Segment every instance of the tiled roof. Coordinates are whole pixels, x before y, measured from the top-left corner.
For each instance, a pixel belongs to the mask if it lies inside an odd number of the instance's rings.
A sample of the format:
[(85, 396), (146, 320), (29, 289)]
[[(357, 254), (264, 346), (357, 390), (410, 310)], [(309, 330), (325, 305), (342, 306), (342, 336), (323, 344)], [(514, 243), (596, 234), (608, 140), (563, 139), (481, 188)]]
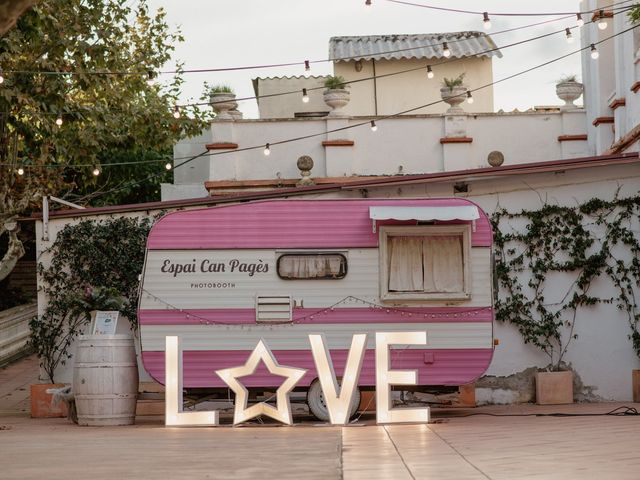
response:
[(451, 57), (456, 58), (476, 56), (492, 57), (493, 56), (502, 57), (501, 53), (489, 35), (482, 32), (468, 31), (464, 32), (458, 32), (423, 34), (407, 34), (331, 37), (329, 44), (329, 56), (331, 60), (337, 61), (341, 59), (352, 60), (429, 58), (444, 59), (442, 43), (446, 41), (451, 52)]

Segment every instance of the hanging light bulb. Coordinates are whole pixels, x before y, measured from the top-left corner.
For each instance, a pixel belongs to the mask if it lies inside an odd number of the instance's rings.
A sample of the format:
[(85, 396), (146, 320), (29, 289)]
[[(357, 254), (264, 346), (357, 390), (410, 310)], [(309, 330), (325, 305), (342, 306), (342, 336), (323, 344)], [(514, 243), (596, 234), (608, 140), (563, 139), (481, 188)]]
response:
[(149, 69), (147, 73), (147, 77), (146, 81), (148, 86), (153, 86), (155, 83), (156, 74), (154, 71), (150, 70)]
[(180, 110), (178, 106), (179, 105), (175, 105), (174, 107), (173, 116), (175, 119), (179, 119), (181, 116)]
[(58, 114), (57, 118), (56, 118), (55, 122), (58, 127), (62, 126), (63, 122), (63, 119), (61, 114)]
[(584, 26), (584, 21), (580, 13), (577, 13), (576, 16), (576, 23), (578, 27), (580, 27)]
[(469, 104), (473, 104), (474, 100), (474, 99), (470, 90), (467, 90), (467, 101)]
[(310, 62), (309, 60), (306, 60), (304, 61), (305, 71), (310, 71)]
[(270, 144), (268, 143), (266, 143), (264, 150), (264, 152), (263, 152), (265, 156), (269, 156), (271, 152), (270, 151)]
[(302, 99), (303, 103), (307, 103), (309, 102), (309, 98), (306, 87), (305, 89), (304, 87), (302, 90)]
[(92, 172), (93, 175), (96, 176), (100, 175), (101, 172), (98, 166), (95, 166)]
[(4, 78), (2, 72), (2, 70), (0, 70), (0, 83), (1, 85), (4, 81)]
[(451, 52), (448, 46), (448, 43), (445, 41), (442, 46), (443, 46), (443, 55), (446, 59), (447, 58), (451, 56)]
[(598, 23), (598, 27), (600, 30), (604, 30), (607, 28), (608, 24), (603, 10), (600, 10), (599, 13)]
[(427, 77), (428, 79), (432, 79), (434, 76), (434, 72), (433, 74), (432, 67), (429, 65), (427, 65)]
[(170, 162), (167, 162), (165, 165), (165, 169), (167, 170), (171, 170), (172, 168), (172, 166)]
[(24, 169), (21, 167), (20, 166), (17, 170), (18, 175), (22, 176), (23, 174), (24, 176)]
[(378, 128), (374, 120), (371, 120), (370, 125), (371, 131), (376, 132)]
[(574, 42), (574, 37), (573, 37), (570, 29), (568, 28), (565, 29), (566, 35), (566, 42), (570, 44)]
[(488, 12), (483, 12), (483, 25), (485, 30), (487, 30), (491, 29), (492, 24), (488, 14)]
[(590, 48), (591, 54), (591, 58), (594, 59), (594, 60), (599, 58), (599, 53), (595, 45), (591, 43)]

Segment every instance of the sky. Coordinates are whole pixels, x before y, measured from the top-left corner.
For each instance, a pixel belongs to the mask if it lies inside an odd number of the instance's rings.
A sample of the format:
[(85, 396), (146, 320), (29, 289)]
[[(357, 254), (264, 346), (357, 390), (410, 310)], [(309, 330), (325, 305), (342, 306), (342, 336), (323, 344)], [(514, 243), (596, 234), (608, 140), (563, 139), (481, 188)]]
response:
[[(326, 59), (328, 55), (328, 41), (331, 36), (394, 34), (410, 34), (478, 30), (483, 31), (482, 16), (438, 11), (392, 3), (386, 0), (374, 0), (368, 8), (363, 0), (147, 0), (151, 9), (165, 8), (169, 26), (181, 31), (186, 41), (177, 45), (173, 60), (165, 68), (172, 69), (177, 61), (184, 62), (184, 69), (218, 68), (293, 62), (300, 62), (300, 66), (210, 73), (185, 74), (181, 103), (199, 99), (205, 83), (231, 85), (238, 97), (254, 96), (251, 79), (259, 77), (305, 74), (302, 64), (304, 60)], [(562, 103), (555, 95), (555, 82), (564, 75), (581, 74), (580, 55), (576, 54), (566, 59), (494, 86), (495, 110), (525, 110), (535, 105), (558, 105)], [(580, 47), (579, 29), (573, 29), (575, 42), (569, 46), (563, 33), (502, 50), (503, 57), (493, 59), (493, 73), (495, 81), (574, 50)], [(502, 12), (572, 12), (580, 10), (580, 1), (574, 0), (507, 1), (503, 0), (412, 0), (416, 3), (478, 11)], [(576, 25), (572, 18), (540, 26), (492, 36), (497, 45), (501, 46)], [(494, 17), (490, 33), (557, 17)], [(246, 118), (258, 118), (256, 100), (241, 102), (239, 108)], [(308, 74), (323, 75), (332, 73), (332, 63), (314, 64)]]

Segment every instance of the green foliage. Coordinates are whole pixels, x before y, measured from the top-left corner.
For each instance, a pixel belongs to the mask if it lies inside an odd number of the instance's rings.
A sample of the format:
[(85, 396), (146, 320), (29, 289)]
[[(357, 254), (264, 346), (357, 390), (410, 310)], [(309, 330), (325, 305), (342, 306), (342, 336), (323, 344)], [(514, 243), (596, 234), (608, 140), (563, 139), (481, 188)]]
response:
[(464, 78), (466, 74), (463, 72), (458, 76), (454, 78), (443, 78), (442, 82), (442, 86), (447, 88), (451, 91), (456, 87), (460, 86), (464, 86), (463, 85)]
[(227, 85), (219, 84), (213, 86), (207, 87), (209, 94), (224, 93), (228, 93), (233, 94), (234, 92), (231, 86)]
[[(640, 315), (634, 291), (640, 284), (640, 243), (634, 232), (640, 210), (640, 196), (621, 199), (616, 195), (612, 202), (596, 198), (575, 207), (564, 207), (545, 204), (539, 211), (525, 210), (518, 213), (510, 213), (503, 209), (496, 211), (493, 216), (495, 254), (498, 259), (495, 272), (502, 294), (495, 302), (497, 320), (513, 323), (522, 335), (525, 343), (531, 343), (548, 355), (554, 368), (558, 368), (569, 345), (576, 338), (575, 323), (581, 310), (600, 304), (615, 304), (627, 317), (631, 330), (630, 339), (636, 354), (640, 357)], [(590, 294), (591, 287), (599, 278), (608, 279), (617, 293), (611, 297), (598, 297)], [(572, 278), (569, 288), (565, 292), (549, 291), (548, 286), (551, 277)], [(632, 260), (626, 263), (618, 259), (621, 254), (629, 254)], [(513, 225), (526, 224), (518, 232)]]
[(328, 76), (323, 83), (324, 87), (330, 90), (333, 89), (344, 89), (350, 86), (346, 84), (346, 80), (341, 76)]
[[(5, 80), (0, 91), (0, 113), (6, 125), (5, 132), (20, 165), (27, 165), (24, 176), (17, 178), (14, 167), (0, 167), (0, 178), (12, 179), (12, 184), (0, 184), (0, 189), (31, 203), (46, 194), (68, 197), (75, 188), (79, 197), (90, 191), (111, 189), (131, 178), (133, 168), (115, 167), (108, 168), (109, 178), (91, 176), (92, 167), (74, 168), (74, 165), (97, 165), (109, 163), (113, 158), (126, 156), (128, 161), (169, 156), (173, 145), (179, 138), (200, 133), (207, 118), (204, 112), (196, 108), (183, 112), (179, 120), (171, 115), (183, 81), (180, 72), (173, 77), (161, 76), (164, 86), (147, 84), (148, 71), (157, 71), (171, 58), (175, 43), (182, 40), (180, 33), (169, 30), (163, 10), (150, 13), (145, 0), (133, 3), (126, 0), (41, 0), (18, 20), (16, 26), (0, 39), (0, 64)], [(15, 200), (18, 213), (24, 212), (26, 203)], [(161, 173), (165, 163), (152, 164), (156, 172)], [(59, 114), (64, 122), (60, 127), (54, 122)], [(129, 72), (125, 74), (98, 74), (101, 72)], [(135, 180), (146, 178), (142, 170)], [(65, 76), (46, 72), (69, 72)], [(111, 200), (117, 203), (121, 198), (113, 195)], [(154, 177), (151, 181), (156, 186), (159, 179)], [(126, 195), (133, 196), (131, 189)]]
[(38, 268), (44, 284), (43, 290), (48, 298), (47, 308), (42, 316), (33, 319), (31, 323), (31, 343), (39, 357), (43, 368), (52, 380), (56, 367), (72, 356), (68, 349), (72, 341), (90, 321), (89, 312), (93, 310), (119, 310), (131, 323), (132, 328), (137, 329), (138, 277), (142, 271), (146, 241), (152, 222), (148, 219), (116, 218), (101, 222), (86, 220), (74, 225), (70, 224), (64, 227), (49, 250), (52, 255), (51, 265), (46, 267), (39, 263)]
[(567, 74), (562, 76), (557, 80), (556, 84), (569, 83), (573, 83), (578, 81), (577, 79), (577, 75), (573, 74)]
[(640, 4), (634, 4), (631, 8), (628, 13), (628, 16), (630, 23), (634, 24), (638, 22), (640, 19)]

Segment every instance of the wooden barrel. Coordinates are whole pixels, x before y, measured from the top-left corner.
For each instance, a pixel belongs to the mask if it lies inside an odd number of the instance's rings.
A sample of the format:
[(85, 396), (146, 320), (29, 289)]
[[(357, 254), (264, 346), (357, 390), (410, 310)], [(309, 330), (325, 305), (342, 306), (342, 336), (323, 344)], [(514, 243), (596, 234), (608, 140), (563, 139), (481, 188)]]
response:
[(79, 425), (98, 426), (129, 425), (134, 423), (138, 388), (138, 373), (134, 341), (130, 335), (92, 335), (90, 336), (80, 336), (78, 340), (75, 361), (73, 385)]

